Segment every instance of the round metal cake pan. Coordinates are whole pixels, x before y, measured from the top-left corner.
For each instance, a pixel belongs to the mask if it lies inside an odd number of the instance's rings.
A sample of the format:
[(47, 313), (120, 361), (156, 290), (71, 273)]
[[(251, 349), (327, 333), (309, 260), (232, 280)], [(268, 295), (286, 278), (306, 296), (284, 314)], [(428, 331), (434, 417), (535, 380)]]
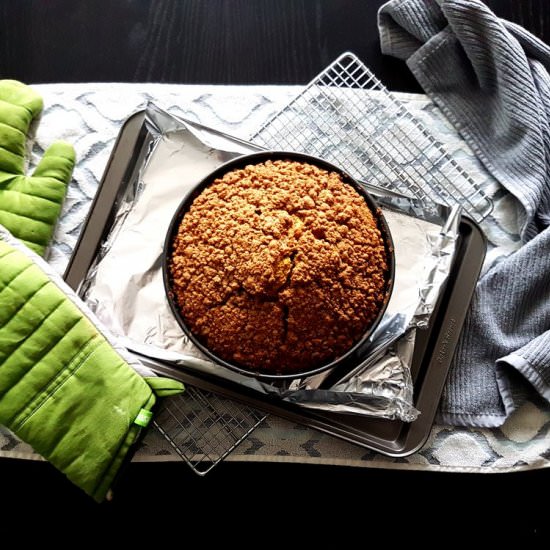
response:
[[(218, 167), (199, 182), (184, 196), (174, 214), (165, 238), (162, 261), (163, 277), (166, 296), (170, 307), (179, 325), (187, 337), (212, 361), (240, 374), (266, 380), (277, 380), (303, 378), (321, 373), (336, 367), (340, 369), (348, 365), (352, 367), (356, 365), (368, 340), (380, 322), (385, 312), (392, 293), (395, 273), (395, 252), (390, 230), (382, 212), (371, 194), (346, 172), (337, 166), (322, 159), (302, 153), (278, 151), (263, 151), (238, 157)], [(261, 365), (254, 369), (225, 360), (210, 350), (206, 344), (189, 328), (180, 310), (173, 292), (169, 265), (173, 249), (173, 243), (182, 220), (197, 196), (211, 183), (232, 170), (241, 169), (248, 165), (261, 163), (270, 160), (290, 160), (312, 164), (320, 168), (337, 173), (362, 196), (374, 215), (385, 244), (388, 268), (386, 276), (386, 287), (384, 301), (376, 318), (358, 341), (345, 353), (333, 360), (302, 371), (280, 374), (262, 371)]]

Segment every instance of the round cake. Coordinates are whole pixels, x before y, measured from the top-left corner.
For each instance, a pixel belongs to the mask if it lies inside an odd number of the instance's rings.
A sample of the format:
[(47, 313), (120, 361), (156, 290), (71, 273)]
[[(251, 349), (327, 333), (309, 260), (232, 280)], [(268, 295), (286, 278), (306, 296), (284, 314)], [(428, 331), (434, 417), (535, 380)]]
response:
[(388, 262), (385, 244), (374, 214), (362, 195), (338, 174), (307, 163), (290, 160), (275, 160), (251, 165), (228, 172), (208, 185), (194, 200), (182, 219), (173, 240), (168, 265), (172, 294), (187, 327), (206, 348), (223, 360), (246, 369), (269, 374), (299, 373), (331, 362), (349, 351), (372, 325), (384, 303), (387, 288)]

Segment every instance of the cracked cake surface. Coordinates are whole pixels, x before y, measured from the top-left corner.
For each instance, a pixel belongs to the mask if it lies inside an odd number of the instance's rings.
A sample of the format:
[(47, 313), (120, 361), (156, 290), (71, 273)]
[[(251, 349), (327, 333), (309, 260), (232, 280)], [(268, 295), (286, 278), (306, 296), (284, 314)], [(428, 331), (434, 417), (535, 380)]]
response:
[(195, 199), (181, 221), (173, 241), (169, 267), (172, 292), (187, 327), (207, 348), (222, 359), (250, 370), (275, 374), (298, 373), (333, 361), (348, 351), (371, 326), (384, 302), (387, 285), (388, 260), (383, 238), (377, 226), (376, 220), (364, 198), (337, 173), (295, 160), (275, 160), (251, 165), (228, 172), (208, 185)]

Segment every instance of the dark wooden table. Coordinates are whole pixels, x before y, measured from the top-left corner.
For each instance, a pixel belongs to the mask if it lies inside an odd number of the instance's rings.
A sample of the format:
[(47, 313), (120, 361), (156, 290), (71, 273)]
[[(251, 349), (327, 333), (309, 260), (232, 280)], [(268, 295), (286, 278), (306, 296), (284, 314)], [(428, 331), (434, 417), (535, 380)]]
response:
[[(233, 84), (298, 84), (307, 82), (343, 51), (352, 50), (393, 90), (421, 91), (403, 63), (380, 55), (376, 23), (377, 8), (384, 2), (374, 0), (116, 0), (106, 1), (44, 0), (0, 0), (0, 78), (15, 78), (30, 83), (102, 81)], [(401, 537), (419, 541), (433, 538), (432, 525), (449, 525), (448, 542), (458, 532), (470, 533), (474, 526), (495, 533), (519, 533), (527, 538), (544, 532), (544, 512), (530, 501), (538, 491), (546, 494), (550, 479), (547, 471), (501, 475), (491, 474), (477, 475), (392, 471), (284, 464), (223, 463), (205, 478), (195, 477), (185, 464), (131, 464), (122, 478), (114, 502), (98, 508), (47, 464), (0, 460), (0, 493), (4, 498), (3, 526), (9, 524), (9, 509), (17, 515), (31, 506), (42, 514), (49, 510), (99, 519), (134, 510), (137, 519), (143, 509), (146, 517), (162, 527), (159, 532), (176, 534), (185, 545), (185, 534), (207, 515), (218, 526), (232, 521), (227, 541), (250, 538), (247, 528), (257, 520), (285, 544), (284, 525), (303, 527), (304, 540), (311, 544), (316, 533), (339, 530), (344, 540), (348, 531), (359, 535), (366, 544), (375, 533), (395, 542)], [(550, 42), (550, 3), (546, 0), (492, 0), (487, 2), (499, 15), (522, 24), (545, 41)], [(383, 532), (378, 521), (389, 516), (396, 518), (392, 531)], [(167, 523), (165, 515), (176, 513), (180, 523)], [(316, 523), (304, 523), (303, 518), (313, 511)], [(274, 504), (281, 495), (285, 498), (283, 507)], [(176, 495), (176, 505), (165, 503)]]
[[(298, 84), (307, 82), (344, 51), (351, 50), (368, 65), (391, 90), (420, 90), (403, 63), (381, 55), (376, 24), (378, 8), (384, 3), (380, 0), (115, 0), (110, 1), (38, 0), (11, 1), (0, 0), (0, 75), (35, 83), (104, 81), (233, 84)], [(550, 43), (550, 8), (548, 0), (488, 0), (487, 4), (500, 16), (523, 25), (545, 41)]]

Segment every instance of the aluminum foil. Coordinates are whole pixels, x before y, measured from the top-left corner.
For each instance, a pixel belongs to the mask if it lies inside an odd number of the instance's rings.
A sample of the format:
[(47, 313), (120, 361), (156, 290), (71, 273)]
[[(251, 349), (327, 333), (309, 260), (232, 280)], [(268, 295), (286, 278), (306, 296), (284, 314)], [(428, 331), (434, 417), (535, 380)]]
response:
[(139, 166), (127, 186), (111, 229), (79, 292), (99, 318), (135, 353), (152, 360), (168, 361), (183, 368), (204, 372), (244, 385), (261, 394), (270, 394), (307, 407), (408, 421), (414, 420), (419, 415), (413, 404), (413, 386), (409, 367), (414, 347), (414, 333), (427, 325), (441, 288), (450, 270), (460, 218), (459, 211), (433, 204), (425, 204), (404, 196), (370, 187), (384, 213), (394, 240), (396, 259), (396, 269), (393, 293), (382, 321), (372, 336), (363, 361), (346, 373), (330, 372), (313, 377), (273, 383), (238, 374), (210, 361), (185, 335), (177, 323), (166, 300), (162, 276), (162, 255), (165, 237), (172, 217), (187, 191), (219, 165), (237, 156), (260, 150), (257, 146), (200, 125), (171, 116), (150, 104), (145, 115), (149, 137), (146, 150), (138, 157)]

